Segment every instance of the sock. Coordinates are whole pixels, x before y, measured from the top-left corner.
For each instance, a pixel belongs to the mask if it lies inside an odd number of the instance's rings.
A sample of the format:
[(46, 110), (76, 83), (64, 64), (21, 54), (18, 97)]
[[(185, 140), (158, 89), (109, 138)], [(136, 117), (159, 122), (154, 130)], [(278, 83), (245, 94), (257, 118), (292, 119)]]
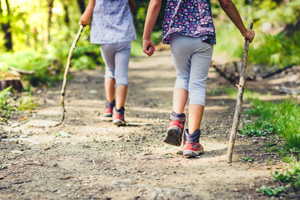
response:
[(124, 113), (125, 109), (124, 107), (119, 108), (121, 109), (117, 109), (116, 108), (117, 112)]
[(115, 100), (114, 100), (111, 102), (110, 102), (106, 100), (106, 107), (113, 108), (115, 105)]
[(194, 132), (195, 133), (189, 134), (188, 129), (186, 129), (185, 132), (184, 137), (187, 143), (199, 142), (197, 143), (199, 143), (200, 136), (201, 134), (201, 130), (199, 129)]
[(186, 114), (182, 113), (179, 114), (173, 111), (172, 111), (171, 115), (173, 115), (175, 117), (185, 117), (185, 115)]

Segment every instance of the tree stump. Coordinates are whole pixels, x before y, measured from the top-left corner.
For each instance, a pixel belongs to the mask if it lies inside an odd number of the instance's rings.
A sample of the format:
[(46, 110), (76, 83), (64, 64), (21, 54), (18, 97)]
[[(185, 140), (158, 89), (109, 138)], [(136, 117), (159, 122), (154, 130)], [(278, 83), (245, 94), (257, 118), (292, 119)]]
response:
[(11, 86), (12, 88), (13, 89), (18, 92), (22, 92), (23, 88), (23, 86), (21, 82), (21, 79), (22, 75), (20, 73), (12, 71), (8, 72), (1, 72), (0, 70), (0, 90), (2, 90), (6, 88)]

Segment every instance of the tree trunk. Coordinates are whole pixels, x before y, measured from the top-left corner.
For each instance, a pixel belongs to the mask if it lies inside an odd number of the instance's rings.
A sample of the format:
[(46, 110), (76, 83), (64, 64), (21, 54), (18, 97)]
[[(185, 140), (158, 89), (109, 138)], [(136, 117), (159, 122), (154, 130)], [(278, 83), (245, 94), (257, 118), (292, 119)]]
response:
[(77, 0), (81, 13), (83, 14), (85, 10), (85, 5), (84, 0)]
[(46, 43), (48, 44), (51, 40), (51, 35), (50, 37), (51, 32), (51, 28), (52, 22), (51, 23), (52, 14), (52, 10), (54, 2), (54, 0), (49, 0), (48, 3), (48, 23), (47, 36)]
[(0, 1), (0, 16), (2, 16), (3, 15), (2, 4), (1, 0)]
[(64, 0), (63, 2), (63, 6), (65, 14), (65, 16), (64, 20), (67, 26), (69, 26), (70, 21), (69, 16), (68, 4), (68, 0)]
[[(7, 17), (8, 19), (6, 23), (2, 23), (1, 26), (1, 28), (4, 33), (4, 40), (5, 38), (4, 45), (8, 52), (9, 51), (13, 49), (12, 36), (12, 32), (10, 16), (10, 5), (8, 0), (5, 0), (7, 11)], [(1, 3), (1, 0), (0, 2), (0, 16), (3, 16), (3, 11)]]

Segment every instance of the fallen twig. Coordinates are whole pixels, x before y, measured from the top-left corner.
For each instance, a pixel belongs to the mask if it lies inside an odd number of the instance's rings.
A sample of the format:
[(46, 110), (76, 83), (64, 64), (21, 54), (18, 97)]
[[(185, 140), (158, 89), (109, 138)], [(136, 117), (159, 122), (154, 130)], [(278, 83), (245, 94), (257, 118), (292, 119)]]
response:
[(268, 78), (282, 72), (283, 71), (290, 68), (294, 66), (295, 65), (288, 65), (280, 69), (276, 68), (275, 70), (266, 72), (264, 73), (266, 74), (262, 75), (262, 78)]
[(31, 71), (19, 69), (15, 68), (11, 66), (9, 66), (9, 69), (13, 71), (17, 72), (21, 74), (33, 75), (36, 74), (36, 71)]
[(295, 95), (300, 94), (300, 90), (289, 88), (284, 86), (280, 86), (279, 89), (280, 92), (284, 93), (291, 94)]

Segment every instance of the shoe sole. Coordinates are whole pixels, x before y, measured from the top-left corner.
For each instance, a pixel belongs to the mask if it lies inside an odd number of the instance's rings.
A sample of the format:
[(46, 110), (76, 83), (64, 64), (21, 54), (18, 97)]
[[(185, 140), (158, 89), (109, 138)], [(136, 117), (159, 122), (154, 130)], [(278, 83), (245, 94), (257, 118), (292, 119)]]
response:
[(199, 155), (204, 153), (204, 151), (202, 150), (198, 151), (186, 150), (184, 151), (183, 152), (183, 156), (190, 157), (194, 157), (199, 156)]
[(105, 117), (109, 118), (112, 117), (112, 114), (104, 114), (104, 118)]
[(177, 146), (181, 146), (182, 138), (182, 133), (179, 128), (171, 128), (167, 130), (166, 137), (164, 138), (164, 142), (171, 145)]
[(126, 122), (119, 120), (113, 120), (113, 124), (117, 126), (122, 126), (126, 125)]

